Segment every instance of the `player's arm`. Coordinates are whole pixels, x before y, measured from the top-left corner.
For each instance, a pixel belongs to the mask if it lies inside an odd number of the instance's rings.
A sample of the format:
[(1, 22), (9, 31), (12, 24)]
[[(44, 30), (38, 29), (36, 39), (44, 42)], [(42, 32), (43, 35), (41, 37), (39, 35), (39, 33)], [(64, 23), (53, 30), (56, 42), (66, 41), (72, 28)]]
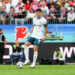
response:
[(33, 25), (29, 33), (32, 33), (34, 28), (34, 27)]
[(46, 33), (47, 35), (48, 29), (47, 24), (44, 25), (45, 30), (44, 35), (42, 39), (43, 42), (45, 39)]
[(27, 38), (29, 38), (29, 36), (33, 31), (34, 27), (33, 25), (29, 33), (28, 34)]
[(45, 37), (48, 31), (48, 27), (45, 27), (45, 31), (44, 36)]

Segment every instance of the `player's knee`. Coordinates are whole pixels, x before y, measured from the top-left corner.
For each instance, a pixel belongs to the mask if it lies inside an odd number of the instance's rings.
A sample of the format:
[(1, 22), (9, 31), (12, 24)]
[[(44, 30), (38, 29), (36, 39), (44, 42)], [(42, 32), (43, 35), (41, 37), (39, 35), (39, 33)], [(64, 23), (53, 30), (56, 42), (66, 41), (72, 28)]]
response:
[(25, 46), (29, 46), (30, 44), (31, 43), (27, 42), (26, 41)]
[(36, 49), (34, 49), (34, 51), (39, 51)]
[(38, 46), (34, 46), (34, 51), (38, 51), (39, 46), (38, 48)]

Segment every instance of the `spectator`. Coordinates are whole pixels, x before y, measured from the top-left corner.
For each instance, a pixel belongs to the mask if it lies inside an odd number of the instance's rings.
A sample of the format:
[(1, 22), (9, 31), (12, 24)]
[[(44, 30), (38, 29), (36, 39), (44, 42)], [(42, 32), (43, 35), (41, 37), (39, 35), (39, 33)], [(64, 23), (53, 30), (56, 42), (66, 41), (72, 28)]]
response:
[(37, 10), (38, 8), (38, 4), (36, 0), (32, 3), (32, 8), (33, 10)]
[[(45, 65), (49, 64), (47, 65), (51, 64), (52, 66), (52, 64), (56, 65), (60, 64), (61, 65), (65, 64), (65, 57), (63, 53), (57, 49), (54, 51), (53, 58), (48, 58), (50, 59), (46, 58), (42, 58), (40, 62), (40, 64), (47, 64)], [(52, 37), (52, 34), (51, 35)]]
[(41, 9), (41, 6), (39, 4), (38, 9)]
[(75, 0), (73, 0), (73, 5), (75, 8)]
[(53, 0), (54, 4), (55, 3), (59, 0)]
[(49, 10), (45, 3), (43, 1), (41, 9), (43, 12), (44, 17), (48, 16), (49, 14)]
[(64, 5), (65, 8), (67, 9), (69, 6), (69, 4), (67, 0)]
[(47, 2), (44, 0), (40, 0), (38, 4), (38, 5), (42, 7), (42, 5), (44, 2), (47, 6)]
[(5, 0), (1, 0), (2, 6), (5, 6)]
[(0, 0), (0, 7), (4, 5), (3, 4)]
[(19, 11), (20, 6), (21, 8), (21, 3), (18, 3), (18, 4), (15, 9), (15, 13), (18, 13)]
[[(39, 8), (43, 10), (44, 16), (48, 16), (46, 17), (48, 21), (48, 18), (49, 18), (48, 14), (49, 15), (49, 12), (50, 12), (50, 17), (51, 17), (50, 19), (52, 20), (54, 18), (56, 17), (57, 20), (54, 20), (57, 21), (56, 23), (59, 23), (59, 22), (62, 23), (64, 21), (64, 19), (61, 19), (61, 16), (64, 16), (62, 14), (64, 14), (64, 8), (66, 8), (65, 11), (68, 9), (68, 7), (75, 7), (75, 0), (0, 0), (0, 10), (2, 8), (2, 6), (5, 7), (5, 10), (4, 10), (6, 13), (9, 13), (10, 12), (10, 8), (11, 6), (14, 6), (15, 9), (15, 15), (16, 13), (19, 13), (19, 9), (20, 7), (23, 7), (23, 12), (24, 10), (28, 12), (30, 11), (30, 9), (33, 9), (35, 12), (37, 8)], [(54, 7), (54, 12), (53, 12), (52, 11), (50, 12), (50, 10), (49, 9), (52, 9), (52, 6)], [(63, 7), (63, 12), (60, 10)], [(55, 14), (55, 16), (53, 17), (51, 15)], [(67, 19), (67, 16), (64, 17)], [(53, 23), (54, 21), (49, 23)], [(25, 2), (23, 3), (23, 2)], [(58, 20), (58, 19), (60, 19)], [(60, 21), (58, 22), (58, 21)], [(65, 22), (66, 22), (66, 21)]]
[(35, 16), (34, 10), (32, 9), (31, 8), (27, 15), (28, 20), (30, 18), (32, 18), (32, 20)]
[(64, 7), (61, 7), (60, 10), (60, 17), (58, 18), (60, 23), (63, 23), (66, 17), (66, 12)]
[(47, 4), (49, 4), (49, 0), (46, 0)]
[(24, 4), (22, 0), (20, 0), (17, 2), (21, 4), (21, 7), (24, 7)]
[(5, 4), (8, 4), (10, 1), (11, 0), (4, 0)]
[(6, 8), (5, 10), (8, 14), (9, 13), (11, 4), (11, 2), (12, 1), (8, 0), (8, 2), (5, 2), (6, 6), (5, 4)]
[(65, 4), (64, 0), (60, 0), (61, 6), (64, 7), (64, 2)]
[[(36, 1), (39, 3), (40, 2), (40, 0), (35, 0)], [(33, 0), (34, 1), (34, 0)]]
[(26, 0), (22, 0), (24, 4), (26, 1)]
[(61, 3), (59, 2), (57, 2), (55, 9), (55, 10), (57, 14), (56, 13), (56, 18), (59, 18), (60, 16), (60, 15)]
[(19, 22), (19, 24), (24, 24), (26, 16), (27, 16), (27, 12), (22, 10), (24, 9), (21, 7), (19, 8), (19, 12), (16, 18), (15, 17), (15, 22), (16, 26)]
[(73, 1), (71, 0), (68, 1), (70, 7), (73, 7)]
[(67, 0), (69, 1), (66, 1), (65, 5), (64, 5), (66, 9), (69, 7), (73, 7), (73, 1), (71, 0)]
[(49, 4), (47, 5), (49, 9), (50, 9), (53, 4), (55, 7), (55, 3), (52, 1), (54, 0), (49, 0)]
[(14, 24), (14, 10), (15, 12), (13, 5), (12, 7), (11, 5), (10, 10), (8, 14), (10, 22), (10, 24)]
[(30, 24), (32, 24), (33, 19), (35, 16), (34, 10), (32, 9), (28, 12), (27, 17), (29, 25)]
[(75, 13), (73, 8), (69, 7), (68, 9), (67, 18), (68, 23), (73, 23), (73, 22), (75, 18)]
[(57, 2), (56, 7), (55, 7), (57, 12), (61, 11), (60, 10), (61, 4), (60, 2)]
[(20, 60), (21, 63), (23, 61), (22, 56), (23, 58), (22, 48), (18, 41), (17, 40), (13, 46), (13, 52), (10, 56), (10, 61), (12, 65), (13, 63), (13, 59), (16, 57), (18, 57)]
[[(25, 3), (26, 3), (27, 0), (22, 0), (24, 4)], [(34, 0), (29, 0), (31, 2)]]
[(29, 11), (32, 7), (32, 5), (29, 0), (27, 0), (24, 6), (24, 10), (27, 11)]
[(19, 2), (19, 0), (11, 0), (12, 3), (10, 4), (13, 5), (15, 8)]
[(56, 49), (53, 56), (54, 64), (65, 64), (65, 57), (63, 53), (57, 49)]
[(5, 22), (7, 14), (5, 11), (5, 7), (3, 6), (2, 5), (0, 12), (0, 17), (2, 24), (5, 24)]
[(56, 23), (57, 19), (56, 18), (56, 13), (54, 7), (54, 5), (52, 5), (50, 9), (50, 13), (49, 20), (48, 19), (49, 23), (54, 23), (52, 24)]
[(50, 18), (55, 19), (56, 18), (55, 13), (54, 6), (51, 6), (50, 11)]
[(3, 59), (4, 51), (4, 47), (5, 47), (7, 42), (5, 36), (3, 35), (3, 31), (4, 30), (0, 29), (0, 64), (3, 64)]

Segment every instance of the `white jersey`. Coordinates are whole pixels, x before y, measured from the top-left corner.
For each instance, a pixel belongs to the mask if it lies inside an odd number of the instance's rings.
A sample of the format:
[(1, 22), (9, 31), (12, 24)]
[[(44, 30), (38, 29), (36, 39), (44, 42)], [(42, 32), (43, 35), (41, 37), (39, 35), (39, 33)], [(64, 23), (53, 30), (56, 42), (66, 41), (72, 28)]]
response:
[(43, 17), (39, 18), (39, 20), (36, 16), (34, 19), (33, 17), (33, 23), (34, 27), (33, 32), (31, 36), (32, 37), (39, 39), (42, 39), (43, 38), (45, 29), (44, 28), (47, 23), (47, 20)]

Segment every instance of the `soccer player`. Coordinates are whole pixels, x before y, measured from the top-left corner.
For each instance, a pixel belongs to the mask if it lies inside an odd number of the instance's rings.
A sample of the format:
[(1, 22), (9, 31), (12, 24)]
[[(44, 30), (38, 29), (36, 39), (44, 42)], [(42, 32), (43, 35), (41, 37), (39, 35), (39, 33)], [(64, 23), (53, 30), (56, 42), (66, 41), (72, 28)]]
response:
[[(46, 36), (48, 30), (47, 25), (47, 20), (43, 17), (42, 10), (41, 9), (37, 9), (36, 12), (36, 17), (33, 18), (33, 25), (29, 33), (27, 39), (28, 37), (28, 41), (27, 41), (24, 46), (24, 50), (26, 61), (25, 59), (24, 65), (28, 64), (30, 62), (29, 59), (29, 51), (28, 46), (33, 45), (34, 54), (33, 57), (33, 61), (31, 65), (29, 66), (32, 68), (36, 67), (35, 66), (38, 55), (38, 49), (42, 41), (43, 42), (45, 40), (45, 36)], [(32, 37), (29, 37), (30, 33), (32, 33), (31, 36)]]

